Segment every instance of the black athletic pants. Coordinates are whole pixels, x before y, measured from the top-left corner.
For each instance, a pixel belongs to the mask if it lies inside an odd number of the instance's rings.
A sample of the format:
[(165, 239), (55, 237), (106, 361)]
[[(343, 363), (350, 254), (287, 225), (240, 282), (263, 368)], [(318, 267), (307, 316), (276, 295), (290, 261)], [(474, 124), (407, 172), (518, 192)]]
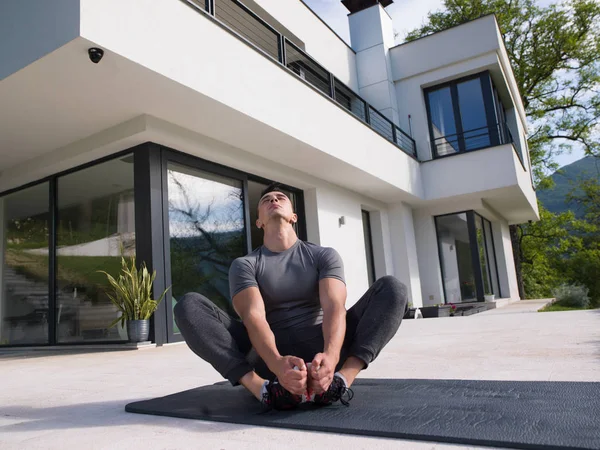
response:
[[(234, 385), (247, 373), (253, 370), (261, 377), (271, 380), (275, 377), (253, 349), (246, 329), (242, 322), (232, 318), (205, 297), (197, 293), (188, 293), (179, 300), (174, 309), (175, 320), (190, 349), (200, 357), (211, 364), (220, 374)], [(351, 355), (360, 359), (368, 366), (396, 333), (406, 312), (408, 303), (406, 286), (392, 276), (385, 276), (376, 281), (355, 305), (348, 310), (346, 316), (346, 333), (337, 370), (341, 367), (346, 359)], [(306, 328), (278, 330), (273, 331), (279, 353), (283, 355), (291, 355), (301, 358), (307, 363), (311, 362), (315, 355), (324, 350), (324, 340), (321, 324)]]

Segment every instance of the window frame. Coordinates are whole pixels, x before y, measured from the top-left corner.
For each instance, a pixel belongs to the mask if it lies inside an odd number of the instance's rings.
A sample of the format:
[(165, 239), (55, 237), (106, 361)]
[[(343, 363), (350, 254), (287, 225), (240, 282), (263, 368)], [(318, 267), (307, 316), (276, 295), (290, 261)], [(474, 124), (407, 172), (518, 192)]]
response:
[[(423, 89), (423, 93), (425, 102), (429, 132), (431, 150), (433, 159), (442, 158), (479, 150), (503, 144), (499, 130), (499, 118), (496, 117), (496, 109), (494, 95), (494, 87), (490, 72), (487, 70), (482, 72), (455, 79)], [(461, 83), (479, 78), (481, 86), (487, 126), (489, 131), (490, 144), (479, 148), (470, 149), (466, 149), (464, 133), (460, 111), (457, 85)], [(442, 88), (450, 88), (456, 134), (458, 141), (459, 151), (452, 153), (443, 155), (439, 155), (436, 147), (431, 115), (431, 108), (429, 94)], [(504, 111), (504, 105), (502, 107)]]
[[(47, 317), (48, 325), (48, 338), (46, 343), (33, 345), (37, 347), (95, 345), (104, 345), (120, 343), (120, 341), (93, 341), (93, 343), (83, 341), (77, 342), (59, 342), (56, 335), (57, 305), (57, 279), (57, 252), (58, 198), (58, 179), (67, 175), (81, 171), (129, 155), (133, 156), (134, 172), (134, 202), (136, 201), (135, 180), (135, 146), (118, 152), (59, 172), (25, 184), (0, 192), (0, 198), (45, 183), (49, 184), (48, 210), (50, 217), (49, 223), (48, 254), (48, 313)], [(14, 344), (0, 347), (3, 348), (33, 347), (32, 344)], [(136, 254), (138, 249), (137, 236), (138, 226), (136, 213)]]
[[(442, 254), (442, 250), (440, 245), (438, 219), (444, 217), (462, 214), (466, 214), (469, 239), (469, 243), (471, 254), (471, 262), (475, 284), (477, 298), (477, 302), (485, 302), (483, 274), (480, 261), (477, 240), (477, 230), (475, 220), (481, 220), (482, 228), (484, 251), (486, 259), (487, 276), (489, 281), (493, 285), (490, 263), (490, 258), (492, 258), (496, 268), (496, 281), (498, 289), (498, 298), (502, 298), (502, 290), (499, 277), (498, 262), (493, 233), (493, 226), (492, 222), (473, 210), (463, 210), (434, 216), (434, 220), (436, 235), (436, 240), (438, 251), (438, 260), (440, 269), (443, 295), (444, 295), (444, 304), (448, 304), (445, 281), (444, 283), (444, 270)], [(491, 250), (487, 244), (487, 232), (485, 224), (486, 222), (490, 224), (490, 230), (493, 234), (489, 237), (491, 244)]]

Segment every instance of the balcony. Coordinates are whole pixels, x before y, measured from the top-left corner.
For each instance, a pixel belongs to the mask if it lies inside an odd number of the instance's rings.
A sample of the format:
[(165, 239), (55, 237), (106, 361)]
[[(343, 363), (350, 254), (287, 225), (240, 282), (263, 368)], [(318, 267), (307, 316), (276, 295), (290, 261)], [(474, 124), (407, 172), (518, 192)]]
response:
[(526, 170), (522, 154), (517, 148), (515, 144), (509, 128), (506, 123), (498, 123), (491, 127), (486, 126), (444, 136), (438, 137), (433, 140), (433, 157), (436, 159), (449, 156), (483, 149), (500, 145), (511, 144), (524, 170)]
[(417, 158), (416, 145), (414, 139), (370, 105), (300, 48), (241, 2), (237, 0), (181, 0), (210, 17), (267, 57), (273, 59), (293, 73), (316, 91), (332, 100), (341, 108), (413, 158)]

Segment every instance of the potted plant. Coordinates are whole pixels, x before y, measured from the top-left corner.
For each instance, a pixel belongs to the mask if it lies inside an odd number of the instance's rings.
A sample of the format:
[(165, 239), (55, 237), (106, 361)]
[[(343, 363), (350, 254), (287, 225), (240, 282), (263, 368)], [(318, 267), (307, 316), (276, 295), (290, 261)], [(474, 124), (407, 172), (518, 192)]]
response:
[(142, 263), (139, 271), (136, 265), (135, 257), (131, 256), (128, 263), (125, 257), (121, 257), (121, 272), (117, 279), (104, 271), (98, 271), (105, 274), (112, 288), (112, 292), (106, 294), (122, 314), (112, 322), (110, 328), (120, 322), (126, 325), (129, 342), (142, 342), (147, 341), (149, 332), (149, 319), (156, 310), (169, 288), (164, 291), (158, 300), (152, 299), (152, 289), (156, 274), (155, 270), (151, 275), (147, 269), (146, 264)]

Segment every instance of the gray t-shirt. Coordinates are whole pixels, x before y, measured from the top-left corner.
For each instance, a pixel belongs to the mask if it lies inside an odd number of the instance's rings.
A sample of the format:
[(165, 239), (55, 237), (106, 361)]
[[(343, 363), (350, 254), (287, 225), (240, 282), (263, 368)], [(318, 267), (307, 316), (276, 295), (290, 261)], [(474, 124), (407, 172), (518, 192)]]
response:
[(319, 280), (326, 278), (335, 278), (345, 283), (344, 276), (343, 263), (338, 253), (333, 249), (298, 240), (293, 246), (283, 252), (275, 253), (262, 246), (246, 256), (238, 258), (233, 262), (229, 271), (229, 281), (231, 298), (243, 290), (254, 286), (258, 287), (264, 301), (267, 321), (272, 329), (300, 328), (322, 323), (322, 312), (319, 296)]

